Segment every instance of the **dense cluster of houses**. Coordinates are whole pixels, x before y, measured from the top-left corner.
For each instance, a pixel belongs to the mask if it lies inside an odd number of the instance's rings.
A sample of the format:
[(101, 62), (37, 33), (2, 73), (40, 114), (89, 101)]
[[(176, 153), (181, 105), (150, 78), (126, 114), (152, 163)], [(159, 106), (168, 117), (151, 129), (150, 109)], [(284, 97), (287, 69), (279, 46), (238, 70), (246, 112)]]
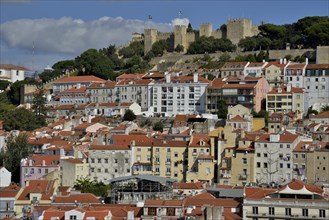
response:
[[(0, 218), (14, 219), (25, 218), (44, 220), (56, 220), (179, 219), (327, 219), (329, 215), (329, 110), (306, 116), (309, 107), (319, 108), (329, 102), (329, 65), (317, 64), (295, 64), (282, 60), (278, 62), (251, 63), (247, 62), (228, 62), (219, 70), (178, 71), (165, 73), (123, 74), (114, 82), (106, 81), (94, 76), (73, 76), (60, 79), (53, 83), (53, 89), (49, 92), (48, 113), (49, 125), (30, 132), (20, 131), (5, 132), (0, 129), (0, 148), (6, 148), (6, 136), (26, 134), (34, 153), (20, 161), (20, 184), (11, 183), (11, 175), (5, 167), (0, 168)], [(74, 187), (78, 180), (85, 178), (111, 185), (107, 198), (101, 198), (89, 193), (82, 193)], [(137, 121), (123, 121), (116, 116), (121, 116), (129, 109), (140, 116)], [(223, 107), (220, 100), (224, 100), (228, 111), (226, 119), (221, 120), (213, 116)], [(253, 117), (253, 113), (265, 108), (270, 112), (267, 119)], [(156, 131), (153, 126), (157, 121), (163, 124), (163, 132)], [(33, 93), (25, 94), (26, 103), (32, 99)], [(207, 79), (208, 74), (217, 75), (212, 81)]]

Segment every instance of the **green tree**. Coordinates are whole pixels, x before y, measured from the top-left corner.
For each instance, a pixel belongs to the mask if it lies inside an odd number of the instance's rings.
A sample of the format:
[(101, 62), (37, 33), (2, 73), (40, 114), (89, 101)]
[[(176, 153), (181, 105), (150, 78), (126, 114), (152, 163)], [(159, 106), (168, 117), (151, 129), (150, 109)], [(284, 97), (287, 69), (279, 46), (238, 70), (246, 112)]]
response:
[(329, 105), (326, 105), (321, 108), (321, 112), (324, 112), (329, 111)]
[(34, 111), (36, 118), (38, 126), (46, 126), (46, 121), (47, 109), (45, 105), (46, 105), (46, 96), (44, 88), (42, 83), (38, 83), (40, 84), (37, 84), (37, 88), (36, 92), (33, 97), (32, 104), (32, 110)]
[(88, 178), (87, 177), (85, 178), (81, 178), (77, 180), (74, 186), (75, 190), (79, 190), (83, 193), (91, 193), (97, 196), (106, 197), (108, 196), (109, 190), (111, 189), (111, 185), (107, 185), (102, 182), (92, 181)]
[(22, 81), (16, 81), (15, 83), (11, 84), (10, 89), (7, 93), (8, 100), (9, 100), (11, 104), (18, 105), (20, 104), (21, 96), (21, 88), (23, 88), (25, 84), (29, 84), (29, 82), (24, 80)]
[(308, 45), (314, 48), (315, 47), (319, 45), (329, 45), (329, 21), (327, 22), (325, 22), (313, 25), (305, 30), (307, 42), (307, 46)]
[(179, 52), (183, 52), (184, 50), (184, 46), (183, 46), (179, 44), (178, 44), (175, 49), (174, 51)]
[(20, 180), (20, 163), (21, 159), (28, 157), (32, 152), (32, 147), (28, 142), (28, 136), (26, 135), (20, 135), (16, 137), (10, 136), (9, 136), (7, 140), (7, 144), (6, 148), (2, 148), (1, 152), (0, 153), (0, 166), (5, 166), (12, 174), (12, 181), (18, 183)]
[(128, 111), (127, 109), (123, 117), (123, 121), (132, 121), (136, 119), (136, 116), (132, 110), (128, 109)]
[(239, 47), (244, 49), (246, 51), (253, 51), (257, 49), (258, 49), (257, 39), (254, 37), (247, 37), (242, 39), (241, 39), (238, 44)]
[(151, 50), (155, 56), (161, 56), (165, 53), (164, 52), (168, 50), (169, 46), (168, 47), (168, 42), (165, 40), (160, 40), (156, 42), (152, 45), (152, 49)]
[(228, 112), (228, 108), (226, 104), (225, 100), (221, 99), (218, 104), (218, 118), (222, 119), (226, 119), (227, 117)]
[(27, 131), (31, 131), (37, 128), (44, 126), (45, 124), (44, 120), (40, 120), (33, 112), (22, 107), (21, 108), (17, 108), (11, 111), (7, 112), (6, 116), (4, 119), (4, 129), (8, 131), (15, 130)]
[(125, 57), (123, 58), (128, 58), (138, 55), (136, 56), (142, 57), (144, 54), (144, 45), (143, 41), (136, 41), (131, 43), (126, 47), (125, 47), (120, 50), (119, 51), (119, 55)]
[(11, 82), (4, 80), (0, 80), (0, 90), (5, 90), (11, 83)]
[(116, 76), (113, 72), (113, 70), (115, 66), (111, 59), (109, 58), (104, 54), (100, 52), (99, 52), (95, 49), (88, 49), (79, 56), (75, 58), (76, 67), (79, 69), (79, 75), (94, 75), (101, 78), (114, 80)]
[(194, 30), (191, 24), (192, 23), (189, 23), (187, 28), (187, 32), (193, 32)]
[(156, 122), (153, 126), (153, 130), (155, 131), (158, 131), (163, 132), (164, 126), (164, 124), (160, 121)]

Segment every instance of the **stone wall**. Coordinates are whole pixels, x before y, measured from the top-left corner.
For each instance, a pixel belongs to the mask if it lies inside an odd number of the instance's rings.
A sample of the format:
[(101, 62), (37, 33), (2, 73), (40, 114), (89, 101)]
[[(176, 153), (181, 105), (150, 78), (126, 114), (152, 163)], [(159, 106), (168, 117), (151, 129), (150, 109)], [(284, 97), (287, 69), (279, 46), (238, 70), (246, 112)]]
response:
[(318, 46), (316, 52), (316, 63), (319, 64), (329, 64), (329, 46)]

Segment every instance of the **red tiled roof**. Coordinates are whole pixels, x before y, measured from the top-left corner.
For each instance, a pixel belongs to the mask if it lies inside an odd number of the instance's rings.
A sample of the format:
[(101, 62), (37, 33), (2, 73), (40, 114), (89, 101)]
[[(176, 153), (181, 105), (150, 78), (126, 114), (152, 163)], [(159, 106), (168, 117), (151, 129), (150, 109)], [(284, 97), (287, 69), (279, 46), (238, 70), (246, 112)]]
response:
[(250, 89), (255, 87), (257, 85), (253, 83), (243, 84), (227, 84), (227, 83), (223, 85), (222, 88), (228, 88), (226, 89), (237, 88), (241, 88), (239, 89), (244, 88), (248, 88)]
[(321, 194), (323, 193), (323, 190), (319, 186), (308, 184), (306, 184), (299, 180), (295, 179), (293, 179), (293, 180), (284, 186), (279, 189), (279, 191), (285, 190), (284, 189), (288, 186), (290, 189), (295, 190), (299, 190), (305, 187), (308, 190), (314, 193)]
[(245, 198), (252, 199), (259, 199), (263, 198), (272, 193), (277, 191), (277, 189), (267, 188), (259, 188), (249, 187), (245, 187)]
[[(191, 140), (189, 144), (189, 147), (210, 147), (210, 136), (207, 134), (193, 134), (191, 138)], [(201, 145), (201, 141), (205, 142), (204, 143), (204, 145)]]
[(143, 79), (147, 79), (158, 78), (164, 78), (164, 74), (162, 74), (157, 72), (155, 73), (150, 73), (143, 76)]
[(100, 78), (92, 75), (88, 75), (90, 76), (74, 76), (62, 78), (58, 80), (57, 80), (53, 83), (72, 83), (87, 82), (91, 82), (89, 83), (95, 82), (99, 82), (104, 83), (107, 81), (105, 80)]
[(281, 91), (282, 92), (279, 92), (279, 88), (275, 88), (271, 91), (266, 94), (286, 94), (299, 93), (303, 93), (304, 91), (304, 89), (302, 88), (291, 87), (291, 92), (287, 92), (287, 86), (282, 86), (280, 87)]
[(289, 64), (287, 67), (287, 69), (303, 69), (305, 66), (305, 64)]
[(82, 164), (83, 163), (83, 159), (75, 158), (69, 158), (67, 159), (62, 159), (62, 161), (63, 161), (74, 164)]
[[(293, 134), (287, 131), (285, 131), (285, 132), (281, 134), (280, 132), (279, 136), (280, 134), (280, 138), (278, 142), (291, 143), (295, 141), (298, 137), (298, 135), (297, 134)], [(257, 142), (270, 142), (270, 134), (264, 134), (260, 136), (258, 140), (255, 141)]]
[[(171, 76), (171, 82), (178, 82), (182, 83), (189, 82), (193, 82), (194, 76), (180, 76), (174, 77), (176, 76)], [(205, 77), (198, 76), (198, 82), (201, 83), (209, 83), (211, 82), (210, 80), (203, 78)], [(162, 79), (162, 81), (164, 81), (167, 79)]]
[(176, 189), (204, 189), (203, 184), (201, 182), (187, 183), (182, 183), (176, 182), (173, 184), (173, 188)]
[(15, 184), (12, 185), (11, 185), (4, 187), (0, 187), (0, 198), (14, 198), (16, 196), (20, 189), (20, 187)]
[(144, 207), (155, 207), (153, 206), (158, 207), (181, 207), (183, 203), (183, 201), (181, 200), (146, 200), (144, 204)]
[(108, 81), (104, 83), (99, 82), (95, 82), (93, 83), (89, 86), (88, 86), (87, 90), (89, 88), (103, 88), (102, 84), (103, 86), (104, 84), (104, 88), (109, 88), (116, 87), (114, 86), (118, 83), (114, 82), (108, 82)]
[(329, 118), (329, 111), (325, 111), (327, 112), (322, 112), (316, 115), (310, 115), (310, 118)]
[(28, 186), (26, 186), (20, 195), (18, 199), (19, 200), (30, 200), (29, 195), (31, 193), (41, 193), (41, 200), (51, 200), (49, 199), (53, 196), (55, 188), (53, 180), (31, 180), (29, 181), (28, 182)]
[(284, 67), (288, 64), (282, 64), (284, 63), (280, 64), (279, 62), (269, 62), (266, 66), (265, 68), (267, 68), (273, 65), (279, 67), (280, 69), (284, 69)]
[(100, 200), (98, 200), (96, 196), (90, 193), (84, 193), (80, 194), (71, 194), (67, 196), (58, 196), (54, 199), (53, 203), (61, 203), (59, 204), (66, 203), (73, 203), (71, 204), (80, 203), (92, 203), (101, 204)]
[[(60, 156), (58, 155), (48, 155), (40, 154), (36, 154), (27, 159), (31, 159), (33, 162), (32, 166), (43, 166), (43, 162), (44, 160), (45, 166), (58, 166), (60, 160)], [(30, 166), (28, 165), (27, 165), (25, 166)]]
[(247, 64), (249, 62), (226, 62), (221, 69), (226, 68), (240, 68), (238, 69), (244, 68)]
[(245, 122), (246, 120), (239, 115), (236, 115), (236, 116), (228, 120), (228, 121), (241, 122)]
[(308, 64), (306, 68), (307, 69), (329, 69), (329, 64)]
[(247, 67), (247, 68), (250, 67), (260, 67), (266, 64), (262, 62), (251, 62)]
[(140, 79), (146, 74), (128, 74), (124, 73), (117, 77), (117, 79)]
[(215, 78), (208, 87), (208, 89), (212, 89), (221, 88), (223, 87), (223, 85), (227, 82), (223, 81), (223, 78)]
[(11, 64), (0, 64), (0, 69), (15, 70), (29, 71), (30, 70), (24, 67), (18, 66)]
[(82, 87), (78, 88), (73, 87), (71, 88), (63, 91), (60, 93), (84, 93), (86, 91), (86, 87)]

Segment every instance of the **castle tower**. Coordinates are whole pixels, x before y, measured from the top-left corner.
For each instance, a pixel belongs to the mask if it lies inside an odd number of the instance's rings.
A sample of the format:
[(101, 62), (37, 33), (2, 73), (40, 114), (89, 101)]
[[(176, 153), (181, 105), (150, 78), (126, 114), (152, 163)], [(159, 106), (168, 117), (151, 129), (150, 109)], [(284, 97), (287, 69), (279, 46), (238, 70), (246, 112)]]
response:
[(200, 26), (200, 37), (203, 36), (209, 37), (212, 36), (212, 24), (210, 23), (201, 23)]
[(187, 37), (186, 39), (187, 31), (187, 27), (183, 25), (176, 25), (174, 31), (174, 48), (178, 47), (176, 46), (178, 45), (182, 45), (184, 47), (184, 51), (186, 51), (187, 47)]
[(158, 31), (155, 29), (145, 29), (144, 32), (144, 53), (147, 54), (152, 48), (153, 42), (154, 44), (157, 40)]
[(229, 19), (227, 23), (227, 38), (231, 40), (233, 44), (238, 44), (240, 40), (244, 38), (249, 36), (253, 36), (257, 34), (257, 32), (258, 28), (253, 26), (252, 27), (252, 23), (250, 19)]

